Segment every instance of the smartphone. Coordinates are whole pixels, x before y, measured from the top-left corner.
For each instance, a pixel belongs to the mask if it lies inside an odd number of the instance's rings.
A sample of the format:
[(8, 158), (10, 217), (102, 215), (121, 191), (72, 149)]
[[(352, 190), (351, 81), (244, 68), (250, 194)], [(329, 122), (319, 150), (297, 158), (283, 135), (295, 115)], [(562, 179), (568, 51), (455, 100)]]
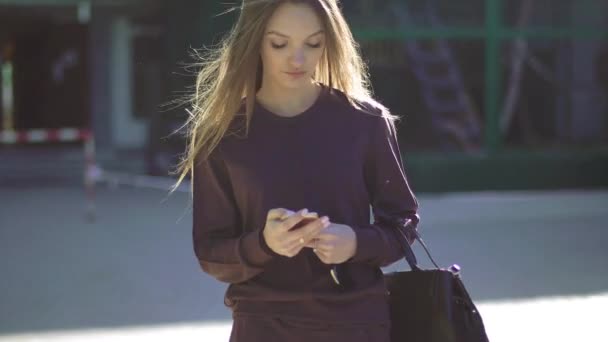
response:
[(318, 219), (318, 216), (314, 215), (316, 216), (309, 216), (305, 217), (299, 222), (290, 229), (291, 230), (296, 230), (301, 228), (313, 221)]

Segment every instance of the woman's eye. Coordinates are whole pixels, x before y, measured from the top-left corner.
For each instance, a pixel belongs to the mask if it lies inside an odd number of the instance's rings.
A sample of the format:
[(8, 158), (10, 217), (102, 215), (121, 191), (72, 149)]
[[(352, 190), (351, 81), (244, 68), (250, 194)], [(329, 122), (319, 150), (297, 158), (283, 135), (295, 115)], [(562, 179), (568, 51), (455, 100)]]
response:
[(272, 48), (276, 49), (280, 49), (285, 47), (286, 45), (286, 43), (282, 44), (279, 44), (271, 43)]
[(321, 45), (320, 41), (319, 43), (313, 44), (306, 44), (311, 48), (319, 48)]

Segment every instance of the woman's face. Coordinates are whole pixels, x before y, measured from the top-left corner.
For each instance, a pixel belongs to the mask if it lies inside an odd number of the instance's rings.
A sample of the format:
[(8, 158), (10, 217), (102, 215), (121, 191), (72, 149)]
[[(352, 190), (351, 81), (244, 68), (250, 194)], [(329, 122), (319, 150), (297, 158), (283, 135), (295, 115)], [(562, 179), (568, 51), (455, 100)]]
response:
[(310, 83), (311, 78), (322, 55), (325, 47), (325, 36), (322, 23), (312, 8), (305, 4), (284, 3), (278, 7), (269, 20), (264, 35), (261, 48), (261, 57), (263, 65), (263, 82), (265, 86), (288, 88), (297, 88)]

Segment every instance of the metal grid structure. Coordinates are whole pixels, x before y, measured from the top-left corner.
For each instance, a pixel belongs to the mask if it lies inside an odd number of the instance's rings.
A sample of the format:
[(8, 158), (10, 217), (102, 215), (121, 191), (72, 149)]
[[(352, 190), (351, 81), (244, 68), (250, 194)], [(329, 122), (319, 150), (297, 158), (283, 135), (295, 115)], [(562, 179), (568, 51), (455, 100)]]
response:
[[(451, 107), (456, 111), (473, 113), (460, 120), (468, 122), (458, 135), (466, 152), (468, 142), (463, 135), (483, 134), (480, 144), (482, 150), (488, 154), (494, 154), (505, 148), (505, 127), (511, 119), (514, 104), (517, 100), (514, 94), (522, 89), (513, 85), (521, 82), (521, 70), (526, 46), (555, 44), (568, 42), (570, 48), (580, 51), (605, 46), (608, 35), (608, 1), (583, 0), (579, 1), (525, 0), (510, 1), (498, 0), (473, 0), (456, 2), (440, 0), (409, 0), (405, 1), (355, 1), (345, 8), (345, 12), (350, 15), (356, 37), (364, 47), (382, 44), (398, 43), (408, 46), (405, 50), (412, 70), (417, 76), (420, 88), (427, 88), (431, 85), (453, 88), (455, 93), (466, 88), (456, 64), (450, 44), (466, 41), (478, 41), (483, 45), (479, 62), (483, 63), (483, 86), (477, 106), (470, 106), (471, 102), (464, 94), (456, 94), (457, 103)], [(448, 71), (442, 79), (432, 79), (422, 73), (420, 63), (442, 63)], [(423, 41), (432, 42), (434, 47), (425, 51), (416, 44)], [(606, 64), (608, 58), (597, 51), (586, 51), (587, 55), (595, 53)], [(439, 102), (426, 100), (427, 107), (437, 107)], [(394, 63), (398, 58), (393, 51), (388, 63)], [(375, 52), (385, 58), (390, 53)], [(570, 80), (580, 86), (581, 80)], [(379, 59), (370, 52), (371, 60)], [(510, 53), (510, 61), (505, 57), (505, 53)], [(450, 128), (439, 128), (447, 133)], [(423, 90), (423, 97), (428, 97)], [(477, 122), (472, 119), (478, 116)]]

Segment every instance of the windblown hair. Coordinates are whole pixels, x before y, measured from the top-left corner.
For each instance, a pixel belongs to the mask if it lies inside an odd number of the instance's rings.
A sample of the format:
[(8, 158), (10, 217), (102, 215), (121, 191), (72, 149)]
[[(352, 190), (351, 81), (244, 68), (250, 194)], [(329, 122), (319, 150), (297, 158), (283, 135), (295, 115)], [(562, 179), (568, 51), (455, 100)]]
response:
[(382, 106), (372, 99), (367, 68), (361, 57), (358, 46), (339, 7), (339, 0), (243, 0), (241, 6), (235, 9), (240, 11), (238, 20), (232, 29), (216, 47), (205, 50), (196, 63), (198, 73), (194, 92), (188, 100), (189, 116), (183, 128), (186, 129), (187, 147), (175, 171), (179, 177), (172, 189), (173, 192), (188, 174), (193, 171), (195, 161), (207, 158), (225, 135), (245, 100), (246, 132), (248, 131), (257, 92), (261, 85), (262, 65), (260, 50), (267, 23), (277, 7), (284, 3), (301, 3), (310, 5), (321, 20), (326, 37), (325, 49), (314, 73), (314, 81), (339, 90), (345, 94), (353, 106), (360, 108), (360, 102), (370, 102), (384, 111), (387, 116), (396, 119)]

